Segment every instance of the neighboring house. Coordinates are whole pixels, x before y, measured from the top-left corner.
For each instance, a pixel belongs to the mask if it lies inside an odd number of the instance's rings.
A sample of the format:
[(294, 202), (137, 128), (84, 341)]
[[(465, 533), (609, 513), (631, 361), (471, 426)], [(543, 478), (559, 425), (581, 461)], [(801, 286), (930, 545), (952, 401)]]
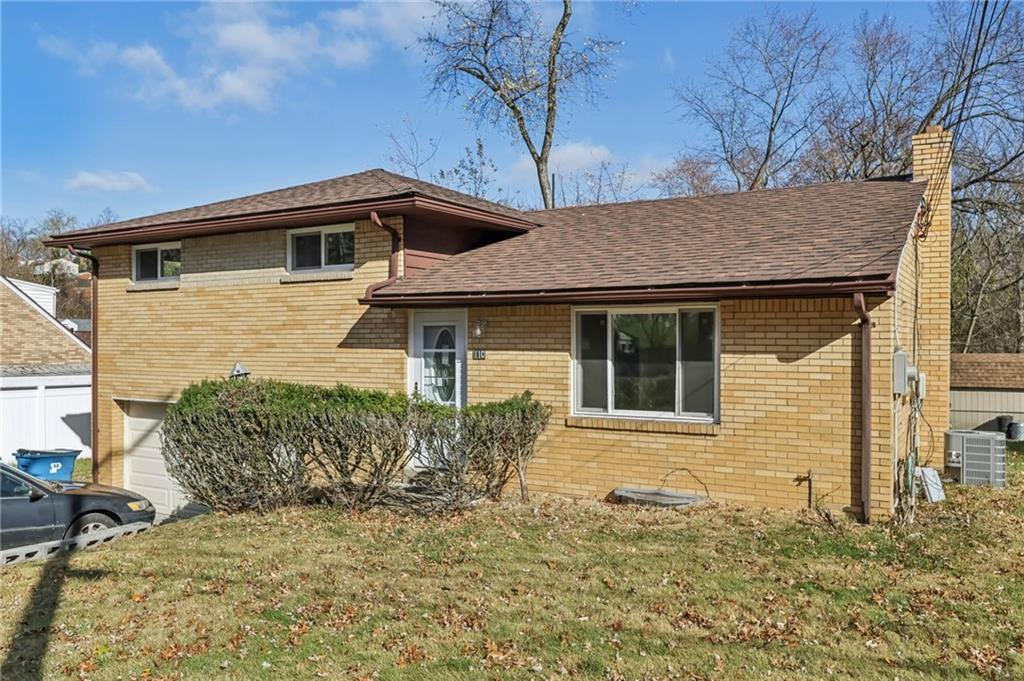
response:
[(64, 448), (81, 449), (89, 456), (91, 443), (91, 356), (89, 348), (53, 316), (56, 289), (0, 276), (0, 458), (10, 462), (12, 452), (19, 448)]
[(882, 517), (892, 510), (894, 470), (911, 445), (909, 397), (893, 394), (893, 352), (900, 344), (928, 377), (926, 451), (940, 452), (949, 414), (950, 134), (932, 127), (914, 138), (914, 176), (708, 196), (524, 212), (379, 170), (62, 234), (48, 243), (90, 249), (99, 262), (98, 313), (93, 331), (98, 373), (98, 463), (102, 480), (145, 492), (165, 514), (184, 502), (165, 474), (157, 431), (166, 406), (192, 381), (226, 375), (238, 360), (259, 377), (410, 391), (456, 406), (531, 391), (554, 409), (530, 472), (533, 489), (602, 497), (618, 486), (660, 486), (753, 505), (798, 507), (811, 503)]
[(8, 278), (8, 281), (17, 287), (19, 291), (26, 295), (49, 315), (56, 316), (56, 301), (58, 293), (58, 289), (54, 287), (43, 284), (17, 279)]
[(977, 353), (973, 354), (952, 354), (951, 359), (951, 422), (953, 428), (964, 429), (997, 430), (997, 417), (1007, 415), (1018, 421), (1024, 421), (1024, 354)]
[(62, 258), (57, 258), (44, 261), (39, 261), (33, 268), (33, 274), (37, 275), (50, 274), (56, 272), (64, 275), (75, 276), (79, 276), (79, 266), (75, 261), (67, 257)]
[(85, 343), (91, 346), (92, 324), (91, 319), (85, 318), (69, 318), (61, 320), (61, 324), (70, 330)]

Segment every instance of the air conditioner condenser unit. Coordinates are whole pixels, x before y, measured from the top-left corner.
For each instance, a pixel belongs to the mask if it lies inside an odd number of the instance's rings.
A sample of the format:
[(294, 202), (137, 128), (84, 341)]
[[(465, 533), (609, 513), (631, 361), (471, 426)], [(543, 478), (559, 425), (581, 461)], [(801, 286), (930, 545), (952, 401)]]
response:
[(996, 432), (961, 430), (950, 430), (945, 433), (945, 473), (957, 483), (967, 485), (984, 485), (996, 487), (1004, 487), (1006, 483), (1006, 438), (1004, 434)]

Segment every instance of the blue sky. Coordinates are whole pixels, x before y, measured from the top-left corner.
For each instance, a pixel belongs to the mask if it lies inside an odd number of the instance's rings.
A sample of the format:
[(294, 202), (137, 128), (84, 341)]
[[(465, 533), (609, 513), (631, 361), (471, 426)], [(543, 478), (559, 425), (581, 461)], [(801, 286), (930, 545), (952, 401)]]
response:
[[(457, 104), (429, 98), (424, 63), (414, 38), (427, 25), (430, 6), (423, 3), (296, 3), (243, 5), (142, 2), (98, 3), (2, 3), (2, 147), (0, 161), (3, 216), (33, 221), (55, 207), (88, 220), (107, 206), (123, 219), (388, 165), (389, 132), (399, 132), (408, 119), (421, 137), (441, 140), (435, 166), (450, 167), (479, 133), (500, 168), (498, 185), (536, 202), (535, 179), (518, 142), (499, 130), (476, 127)], [(701, 79), (707, 61), (721, 51), (734, 25), (765, 7), (752, 3), (641, 3), (626, 13), (618, 3), (577, 5), (575, 29), (623, 42), (598, 106), (573, 105), (562, 118), (552, 165), (566, 173), (604, 159), (628, 163), (641, 179), (668, 162), (679, 149), (699, 142), (700, 132), (681, 119), (672, 96), (673, 85)], [(929, 18), (926, 4), (828, 3), (815, 6), (821, 20), (838, 28), (851, 26), (862, 14), (893, 14), (902, 24), (923, 26)], [(786, 11), (804, 11), (808, 5), (791, 3)]]

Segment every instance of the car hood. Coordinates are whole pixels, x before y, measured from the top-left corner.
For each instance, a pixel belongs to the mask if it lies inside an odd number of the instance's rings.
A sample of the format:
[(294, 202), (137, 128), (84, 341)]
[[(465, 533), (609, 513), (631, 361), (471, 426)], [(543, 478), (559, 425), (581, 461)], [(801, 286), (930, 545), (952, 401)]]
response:
[(147, 500), (144, 496), (138, 494), (124, 489), (108, 485), (97, 483), (61, 483), (61, 489), (62, 493), (68, 495), (93, 496), (101, 496), (111, 498), (119, 498), (127, 501), (136, 500)]

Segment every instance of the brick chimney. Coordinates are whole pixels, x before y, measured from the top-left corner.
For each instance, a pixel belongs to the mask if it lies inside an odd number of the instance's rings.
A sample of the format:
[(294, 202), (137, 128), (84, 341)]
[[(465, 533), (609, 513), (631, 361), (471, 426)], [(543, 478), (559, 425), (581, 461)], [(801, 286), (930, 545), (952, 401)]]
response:
[[(930, 456), (932, 465), (941, 467), (944, 454), (944, 431), (949, 428), (949, 396), (951, 337), (951, 276), (950, 267), (952, 226), (951, 187), (952, 134), (939, 126), (930, 126), (912, 138), (913, 175), (915, 181), (928, 181), (924, 196), (927, 206), (927, 233), (919, 242), (921, 270), (917, 365), (927, 374), (927, 392), (922, 411), (927, 423), (921, 426), (921, 458)], [(928, 443), (929, 431), (931, 425), (932, 443)]]

